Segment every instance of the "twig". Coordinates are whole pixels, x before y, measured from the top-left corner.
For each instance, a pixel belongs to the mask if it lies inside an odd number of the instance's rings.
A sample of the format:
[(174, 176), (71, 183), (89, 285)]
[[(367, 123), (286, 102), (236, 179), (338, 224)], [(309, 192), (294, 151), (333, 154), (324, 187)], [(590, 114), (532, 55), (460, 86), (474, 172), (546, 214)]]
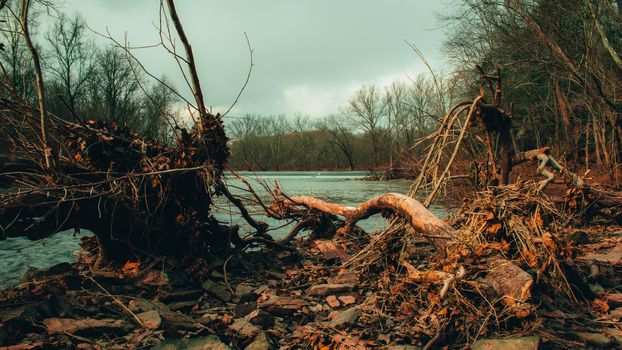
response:
[(84, 273), (81, 273), (82, 276), (92, 282), (99, 288), (109, 297), (113, 300), (113, 302), (123, 309), (123, 310), (131, 316), (137, 324), (144, 328), (144, 325), (142, 321), (127, 307), (117, 298), (111, 294), (100, 284), (94, 279)]

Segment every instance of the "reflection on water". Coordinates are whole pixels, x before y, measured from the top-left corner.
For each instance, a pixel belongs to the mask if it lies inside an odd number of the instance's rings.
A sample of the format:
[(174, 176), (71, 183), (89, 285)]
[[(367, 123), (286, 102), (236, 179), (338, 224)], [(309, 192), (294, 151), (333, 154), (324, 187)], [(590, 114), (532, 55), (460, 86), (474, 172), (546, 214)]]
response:
[[(291, 196), (306, 195), (341, 204), (355, 206), (372, 197), (388, 192), (407, 193), (411, 182), (397, 180), (388, 182), (368, 181), (364, 180), (369, 172), (262, 172), (254, 174), (249, 172), (239, 173), (251, 183), (265, 203), (270, 204), (270, 195), (259, 186), (256, 176), (273, 187), (275, 180), (284, 192)], [(39, 242), (33, 242), (21, 237), (0, 241), (0, 285), (14, 284), (29, 267), (43, 268), (62, 262), (75, 260), (74, 252), (78, 250), (80, 235), (74, 236), (72, 231), (65, 231)], [(244, 232), (249, 233), (253, 231), (241, 218), (236, 209), (222, 198), (217, 198), (214, 216), (220, 221), (231, 224), (239, 224)], [(359, 225), (369, 232), (380, 230), (386, 226), (386, 221), (378, 215), (361, 222)], [(250, 211), (259, 220), (266, 221), (272, 228), (285, 224), (265, 217), (259, 207), (247, 201)], [(244, 184), (229, 174), (226, 178), (232, 192), (240, 195), (249, 196), (240, 188), (246, 188)], [(277, 238), (289, 231), (290, 225), (269, 232)], [(430, 209), (440, 216), (446, 216), (445, 211), (439, 207)]]

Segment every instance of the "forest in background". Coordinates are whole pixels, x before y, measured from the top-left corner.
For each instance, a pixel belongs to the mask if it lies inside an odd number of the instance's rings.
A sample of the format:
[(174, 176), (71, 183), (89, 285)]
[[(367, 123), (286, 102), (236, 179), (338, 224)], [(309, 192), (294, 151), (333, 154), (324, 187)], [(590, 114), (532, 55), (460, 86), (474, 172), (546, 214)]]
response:
[[(414, 167), (419, 160), (423, 147), (427, 142), (416, 142), (436, 128), (441, 117), (457, 102), (478, 94), (480, 72), (493, 72), (500, 68), (504, 85), (503, 100), (511, 104), (513, 123), (512, 135), (515, 148), (525, 150), (549, 145), (554, 147), (560, 158), (581, 170), (600, 165), (620, 182), (622, 174), (620, 163), (622, 156), (622, 61), (619, 53), (622, 47), (622, 1), (597, 0), (507, 1), (466, 0), (454, 2), (449, 14), (443, 17), (446, 33), (443, 50), (453, 70), (447, 74), (428, 74), (420, 76), (408, 83), (396, 82), (385, 88), (369, 85), (360, 88), (338, 114), (313, 123), (303, 116), (293, 118), (245, 116), (231, 122), (231, 133), (234, 139), (232, 165), (239, 168), (250, 167), (261, 170), (296, 169)], [(474, 150), (482, 146), (473, 143), (468, 146)]]
[[(415, 167), (427, 143), (418, 141), (437, 127), (438, 122), (450, 106), (478, 92), (478, 65), (487, 73), (501, 68), (505, 89), (503, 99), (513, 105), (513, 139), (518, 149), (531, 149), (546, 145), (554, 146), (560, 158), (582, 168), (598, 165), (608, 169), (619, 181), (621, 174), (622, 104), (621, 100), (622, 62), (619, 54), (622, 44), (621, 2), (605, 0), (589, 1), (515, 1), (462, 0), (454, 2), (447, 14), (442, 17), (446, 34), (442, 49), (450, 65), (449, 72), (420, 74), (406, 82), (395, 82), (386, 87), (371, 85), (362, 86), (335, 114), (321, 118), (311, 118), (302, 112), (296, 115), (231, 114), (224, 120), (230, 136), (230, 166), (235, 169), (274, 170), (382, 169)], [(80, 16), (59, 13), (46, 30), (37, 24), (37, 16), (30, 20), (36, 46), (40, 47), (41, 64), (47, 94), (46, 103), (48, 111), (69, 120), (75, 115), (117, 124), (168, 145), (190, 121), (181, 117), (189, 114), (181, 97), (166, 79), (147, 76), (132, 55), (114, 44), (96, 45), (94, 37)], [(33, 63), (19, 31), (19, 23), (6, 11), (0, 41), (4, 45), (0, 55), (4, 76), (27, 101), (36, 101)], [(413, 60), (424, 58), (413, 54)], [(470, 144), (471, 149), (482, 145)]]

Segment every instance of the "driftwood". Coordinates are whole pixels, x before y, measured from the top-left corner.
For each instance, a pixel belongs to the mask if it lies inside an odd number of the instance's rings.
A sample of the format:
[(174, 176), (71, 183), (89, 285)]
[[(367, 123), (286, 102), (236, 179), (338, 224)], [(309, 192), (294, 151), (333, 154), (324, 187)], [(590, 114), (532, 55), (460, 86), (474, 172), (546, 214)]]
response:
[(551, 154), (551, 149), (547, 147), (540, 148), (518, 153), (512, 162), (516, 165), (526, 161), (533, 161), (537, 160), (539, 162), (538, 173), (539, 173), (547, 178), (539, 182), (538, 187), (538, 191), (542, 191), (554, 180), (555, 176), (552, 172), (548, 171), (545, 167), (549, 166), (560, 173), (568, 182), (577, 187), (584, 187), (584, 181), (576, 174), (568, 170), (557, 162)]
[[(328, 202), (312, 197), (306, 196), (289, 198), (282, 202), (286, 209), (301, 206), (313, 210), (344, 217), (347, 228), (351, 227), (359, 221), (381, 212), (388, 211), (403, 217), (412, 228), (428, 240), (444, 255), (460, 256), (460, 253), (452, 251), (451, 243), (459, 243), (458, 232), (450, 225), (436, 216), (418, 201), (410, 197), (396, 193), (388, 193), (373, 198), (355, 207), (345, 206)], [(503, 302), (510, 307), (520, 306), (530, 298), (533, 280), (529, 274), (512, 262), (496, 255), (492, 260), (490, 272), (487, 277), (487, 281), (498, 294)], [(461, 266), (454, 274), (441, 271), (428, 271), (420, 272), (407, 262), (402, 260), (401, 264), (407, 268), (410, 282), (442, 284), (441, 297), (445, 295), (450, 287), (457, 281), (463, 278), (468, 272)], [(272, 207), (277, 207), (280, 203), (274, 203)]]
[(316, 210), (334, 215), (343, 216), (348, 227), (355, 225), (358, 221), (363, 220), (382, 211), (387, 210), (404, 217), (413, 228), (431, 241), (439, 251), (444, 253), (447, 247), (447, 243), (452, 237), (453, 230), (449, 224), (439, 218), (426, 208), (418, 201), (405, 195), (396, 193), (388, 193), (373, 198), (356, 207), (350, 207), (328, 202), (312, 197), (306, 196), (294, 197), (285, 201), (285, 206), (300, 205)]

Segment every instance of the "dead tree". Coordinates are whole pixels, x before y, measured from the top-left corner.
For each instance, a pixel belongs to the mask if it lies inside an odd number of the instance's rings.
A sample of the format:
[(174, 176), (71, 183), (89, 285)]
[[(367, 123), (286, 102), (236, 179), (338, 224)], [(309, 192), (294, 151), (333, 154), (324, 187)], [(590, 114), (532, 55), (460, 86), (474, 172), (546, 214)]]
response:
[[(172, 0), (167, 0), (169, 15), (184, 45), (186, 57), (175, 56), (188, 64), (196, 104), (194, 108), (200, 117), (191, 130), (182, 130), (173, 146), (161, 145), (117, 124), (87, 120), (75, 115), (76, 122), (69, 122), (27, 102), (6, 82), (1, 83), (6, 92), (0, 100), (0, 140), (7, 148), (0, 175), (0, 239), (15, 236), (25, 236), (31, 239), (40, 239), (65, 229), (88, 229), (95, 233), (103, 257), (113, 262), (122, 262), (139, 257), (168, 256), (186, 260), (211, 254), (227, 254), (232, 245), (244, 246), (250, 243), (237, 235), (237, 227), (225, 227), (210, 215), (215, 196), (223, 194), (244, 212), (242, 204), (228, 192), (221, 179), (228, 155), (227, 138), (220, 115), (207, 112), (192, 52)], [(48, 151), (41, 152), (40, 136), (47, 130), (48, 142), (57, 146), (55, 167), (48, 167)], [(247, 215), (260, 232), (265, 226), (255, 222)], [(27, 5), (21, 16), (27, 19)], [(264, 237), (268, 245), (272, 241)]]

